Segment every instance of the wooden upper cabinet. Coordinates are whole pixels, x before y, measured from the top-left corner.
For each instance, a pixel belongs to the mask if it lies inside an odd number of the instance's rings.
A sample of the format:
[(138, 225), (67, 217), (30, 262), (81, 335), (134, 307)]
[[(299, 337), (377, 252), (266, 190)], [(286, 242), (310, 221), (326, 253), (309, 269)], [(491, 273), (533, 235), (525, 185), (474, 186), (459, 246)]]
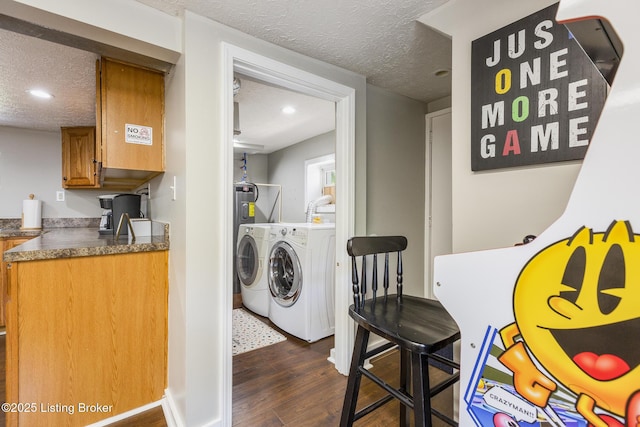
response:
[(96, 65), (96, 127), (72, 127), (62, 128), (62, 176), (64, 188), (99, 188), (122, 191), (130, 191), (140, 186), (164, 171), (165, 167), (164, 132), (164, 74), (161, 72), (105, 58), (101, 58)]
[(100, 62), (98, 79), (99, 87), (97, 94), (98, 138), (101, 149), (102, 167), (101, 181), (104, 187), (140, 185), (165, 170), (164, 134), (164, 73), (132, 65), (103, 57)]
[(61, 127), (62, 143), (62, 188), (97, 188), (101, 186), (98, 179), (98, 167), (99, 161), (96, 156), (95, 127)]

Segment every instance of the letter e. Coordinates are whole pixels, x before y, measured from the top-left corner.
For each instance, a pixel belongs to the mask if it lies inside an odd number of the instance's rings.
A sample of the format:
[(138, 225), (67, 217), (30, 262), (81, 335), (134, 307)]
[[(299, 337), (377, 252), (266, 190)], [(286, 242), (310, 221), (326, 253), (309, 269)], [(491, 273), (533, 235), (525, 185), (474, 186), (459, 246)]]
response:
[(570, 118), (569, 125), (569, 147), (572, 148), (589, 145), (589, 139), (578, 139), (580, 135), (583, 135), (587, 133), (587, 129), (578, 127), (584, 123), (588, 123), (589, 117), (587, 116), (571, 119)]

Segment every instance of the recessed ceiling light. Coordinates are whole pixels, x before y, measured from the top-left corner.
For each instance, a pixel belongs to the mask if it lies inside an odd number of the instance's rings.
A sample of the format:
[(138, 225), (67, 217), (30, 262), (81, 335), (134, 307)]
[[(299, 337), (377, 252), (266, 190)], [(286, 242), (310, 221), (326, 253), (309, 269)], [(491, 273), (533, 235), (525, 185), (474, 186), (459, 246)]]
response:
[(282, 108), (282, 112), (285, 114), (292, 114), (296, 112), (295, 108), (291, 106), (286, 106)]
[(44, 99), (48, 99), (53, 98), (53, 95), (45, 91), (37, 89), (30, 89), (32, 90), (27, 90), (27, 92), (36, 97)]
[(450, 70), (448, 69), (439, 69), (434, 72), (434, 75), (437, 77), (444, 77), (449, 75), (450, 74)]

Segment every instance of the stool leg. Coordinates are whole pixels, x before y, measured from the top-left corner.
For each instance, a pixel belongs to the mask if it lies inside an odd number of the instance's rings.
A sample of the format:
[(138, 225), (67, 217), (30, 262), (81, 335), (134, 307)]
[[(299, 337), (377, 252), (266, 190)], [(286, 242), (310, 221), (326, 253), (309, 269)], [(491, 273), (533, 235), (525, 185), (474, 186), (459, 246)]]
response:
[(413, 389), (414, 415), (416, 427), (431, 427), (431, 406), (428, 363), (428, 359), (426, 355), (415, 353), (411, 353), (411, 362)]
[[(410, 353), (407, 349), (400, 348), (400, 385), (399, 390), (405, 394), (409, 394), (408, 389), (410, 382), (411, 369), (410, 368)], [(401, 403), (400, 406), (400, 414), (399, 425), (401, 426), (410, 427), (410, 413), (405, 405)]]
[(341, 416), (340, 427), (350, 427), (353, 425), (355, 412), (362, 374), (359, 369), (364, 364), (369, 336), (369, 331), (359, 326), (358, 327), (354, 347), (346, 391)]

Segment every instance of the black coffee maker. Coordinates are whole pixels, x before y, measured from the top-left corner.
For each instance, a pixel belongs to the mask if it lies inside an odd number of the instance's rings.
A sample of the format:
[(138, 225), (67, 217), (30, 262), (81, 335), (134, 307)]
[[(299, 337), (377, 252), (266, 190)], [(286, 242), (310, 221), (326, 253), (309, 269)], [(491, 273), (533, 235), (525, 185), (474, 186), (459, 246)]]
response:
[[(124, 213), (128, 214), (130, 218), (137, 218), (141, 217), (141, 196), (137, 194), (117, 194), (115, 195), (109, 195), (99, 196), (100, 206), (104, 209), (102, 215), (99, 230), (100, 235), (115, 235), (121, 218)], [(120, 235), (128, 235), (128, 224), (125, 219)]]
[[(112, 206), (112, 220), (111, 222), (114, 236), (120, 223), (122, 215), (126, 213), (132, 219), (141, 217), (141, 195), (137, 194), (118, 194), (113, 197)], [(123, 220), (120, 235), (128, 235), (128, 223), (125, 218)]]

